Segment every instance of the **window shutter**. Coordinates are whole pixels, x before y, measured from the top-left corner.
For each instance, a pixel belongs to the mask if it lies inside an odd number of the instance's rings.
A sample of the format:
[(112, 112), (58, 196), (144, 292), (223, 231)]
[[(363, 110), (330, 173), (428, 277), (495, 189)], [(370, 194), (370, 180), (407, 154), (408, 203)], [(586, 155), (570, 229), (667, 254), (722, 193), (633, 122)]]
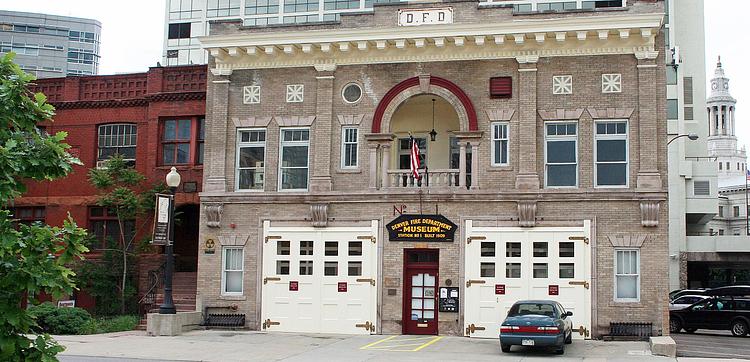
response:
[(708, 181), (695, 181), (694, 184), (694, 195), (699, 196), (710, 196), (710, 182)]
[(512, 98), (512, 77), (494, 77), (490, 79), (490, 98)]
[(685, 104), (693, 104), (693, 78), (691, 77), (684, 77), (683, 79), (684, 101)]

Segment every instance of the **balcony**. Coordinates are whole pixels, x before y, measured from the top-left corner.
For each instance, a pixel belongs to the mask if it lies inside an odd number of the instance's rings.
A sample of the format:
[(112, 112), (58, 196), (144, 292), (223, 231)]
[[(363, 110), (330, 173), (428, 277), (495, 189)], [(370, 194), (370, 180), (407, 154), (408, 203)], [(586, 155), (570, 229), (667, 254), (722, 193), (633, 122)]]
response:
[(687, 252), (711, 252), (724, 253), (741, 252), (746, 253), (750, 252), (750, 236), (740, 236), (715, 235), (711, 236), (687, 236)]
[(434, 189), (441, 190), (465, 188), (470, 187), (470, 175), (467, 175), (463, 178), (467, 181), (461, 184), (461, 173), (459, 169), (445, 169), (441, 170), (419, 170), (420, 179), (416, 179), (412, 174), (410, 170), (388, 170), (387, 177), (384, 183), (384, 188), (409, 189)]

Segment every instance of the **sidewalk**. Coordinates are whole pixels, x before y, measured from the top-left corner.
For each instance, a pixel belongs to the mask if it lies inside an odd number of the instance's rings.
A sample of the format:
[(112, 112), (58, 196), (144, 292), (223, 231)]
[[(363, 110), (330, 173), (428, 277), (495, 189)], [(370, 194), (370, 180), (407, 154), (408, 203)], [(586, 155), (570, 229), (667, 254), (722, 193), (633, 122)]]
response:
[(142, 360), (186, 361), (345, 361), (431, 361), (515, 361), (553, 358), (558, 360), (619, 361), (670, 361), (674, 359), (651, 356), (647, 343), (635, 342), (576, 341), (566, 349), (565, 355), (557, 356), (548, 351), (515, 349), (509, 354), (501, 353), (497, 340), (477, 339), (449, 336), (442, 337), (426, 336), (393, 336), (375, 335), (369, 336), (307, 335), (242, 331), (193, 331), (177, 337), (150, 337), (139, 331), (79, 336), (55, 336), (56, 340), (68, 348), (61, 356), (61, 361), (122, 361), (131, 359)]

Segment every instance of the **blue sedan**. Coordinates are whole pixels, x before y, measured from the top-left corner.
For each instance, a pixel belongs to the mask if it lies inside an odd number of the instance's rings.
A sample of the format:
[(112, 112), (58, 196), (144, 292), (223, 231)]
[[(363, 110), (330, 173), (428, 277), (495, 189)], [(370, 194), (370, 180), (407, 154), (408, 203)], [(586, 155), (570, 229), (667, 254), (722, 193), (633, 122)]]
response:
[(555, 347), (556, 354), (564, 354), (565, 344), (572, 344), (572, 322), (570, 318), (572, 312), (566, 312), (558, 302), (546, 300), (517, 301), (510, 309), (506, 318), (501, 325), (499, 337), (502, 351), (508, 353), (513, 345), (540, 347)]

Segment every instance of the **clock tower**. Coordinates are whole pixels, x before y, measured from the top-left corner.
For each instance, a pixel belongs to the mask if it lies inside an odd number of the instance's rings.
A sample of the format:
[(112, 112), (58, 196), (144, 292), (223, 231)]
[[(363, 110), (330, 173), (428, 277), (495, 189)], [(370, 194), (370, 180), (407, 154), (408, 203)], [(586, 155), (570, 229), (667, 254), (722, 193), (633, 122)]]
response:
[(731, 179), (744, 177), (746, 168), (746, 149), (737, 149), (737, 139), (735, 133), (735, 111), (736, 101), (729, 92), (729, 80), (726, 76), (719, 56), (714, 76), (711, 80), (711, 91), (707, 101), (707, 105), (709, 117), (709, 136), (708, 141), (709, 155), (716, 158), (718, 165), (718, 173), (720, 185)]

